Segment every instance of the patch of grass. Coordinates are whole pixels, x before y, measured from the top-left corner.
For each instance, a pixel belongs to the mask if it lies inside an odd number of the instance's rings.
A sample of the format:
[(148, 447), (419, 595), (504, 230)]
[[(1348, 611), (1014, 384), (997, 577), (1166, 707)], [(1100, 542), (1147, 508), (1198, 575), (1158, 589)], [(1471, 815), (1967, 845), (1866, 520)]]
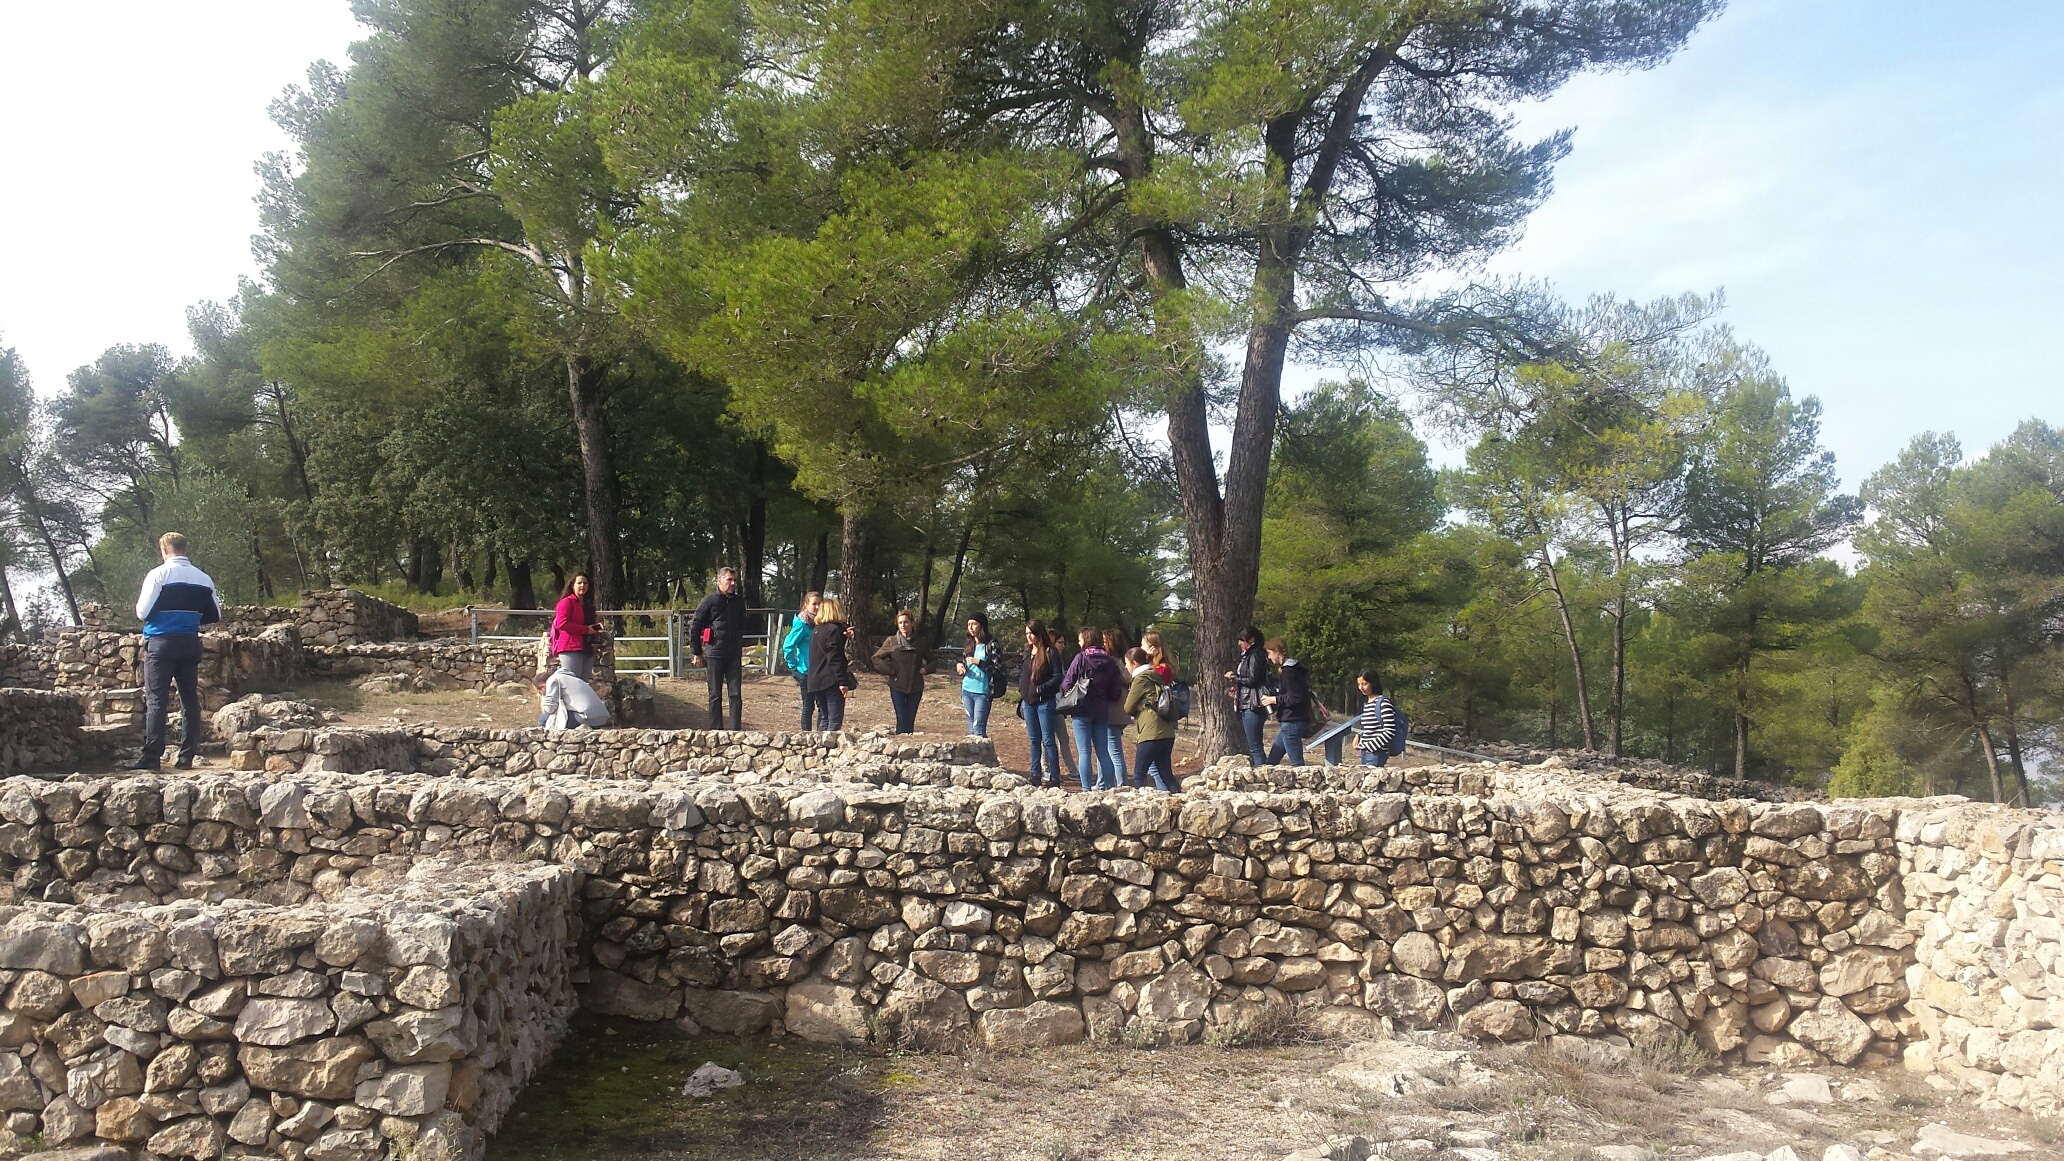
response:
[[(487, 1148), (490, 1161), (561, 1161), (568, 1158), (662, 1155), (687, 1161), (734, 1161), (738, 1158), (845, 1157), (864, 1155), (870, 1133), (883, 1116), (879, 1063), (836, 1050), (787, 1041), (740, 1041), (711, 1036), (688, 1038), (661, 1026), (580, 1020), (548, 1066), (533, 1079)], [(687, 1075), (707, 1060), (737, 1070), (748, 1083), (701, 1100), (682, 1097), (679, 1090)]]
[(1318, 1040), (1310, 1013), (1306, 1010), (1287, 1004), (1263, 1006), (1254, 1011), (1243, 1013), (1222, 1025), (1206, 1032), (1205, 1043), (1212, 1047), (1231, 1049), (1314, 1043)]
[(1634, 1074), (1659, 1091), (1665, 1091), (1680, 1080), (1712, 1071), (1718, 1063), (1690, 1037), (1680, 1035), (1659, 1037), (1635, 1046), (1630, 1055)]
[(2064, 1119), (2052, 1116), (2028, 1115), (2023, 1117), (2022, 1130), (2024, 1135), (2041, 1144), (2054, 1146), (2064, 1139)]

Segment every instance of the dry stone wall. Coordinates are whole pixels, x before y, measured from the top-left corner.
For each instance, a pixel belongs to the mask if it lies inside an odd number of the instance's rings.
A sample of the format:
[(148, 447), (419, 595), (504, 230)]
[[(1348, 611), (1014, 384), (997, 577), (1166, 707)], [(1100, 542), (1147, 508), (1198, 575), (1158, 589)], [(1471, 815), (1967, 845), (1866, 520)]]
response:
[(84, 710), (78, 698), (70, 695), (31, 689), (0, 688), (0, 775), (63, 769), (77, 762), (81, 753)]
[(937, 739), (874, 733), (860, 735), (616, 729), (560, 731), (418, 726), (387, 729), (258, 729), (232, 736), (230, 759), (235, 769), (346, 773), (403, 770), (481, 778), (543, 773), (611, 779), (722, 775), (744, 782), (835, 779), (885, 782), (915, 779), (920, 783), (1004, 788), (1021, 784), (1023, 779), (996, 766), (993, 743), (983, 738)]
[(526, 645), (507, 642), (470, 643), (457, 640), (432, 640), (340, 645), (305, 645), (303, 652), (306, 670), (318, 677), (353, 679), (389, 674), (406, 674), (420, 684), (442, 688), (482, 689), (504, 683), (529, 683), (536, 670), (534, 649)]
[[(96, 628), (73, 628), (59, 631), (46, 643), (28, 648), (0, 683), (24, 687), (89, 692), (129, 691), (141, 687), (143, 638), (139, 634)], [(203, 706), (211, 712), (251, 690), (277, 689), (291, 684), (301, 672), (302, 649), (292, 626), (276, 625), (249, 635), (218, 632), (201, 633), (203, 652), (198, 678)]]
[(2018, 811), (1951, 801), (1911, 804), (1901, 815), (1898, 834), (1910, 928), (1918, 939), (1916, 961), (1907, 971), (1912, 1009), (1925, 1039), (1907, 1048), (1908, 1066), (1935, 1074), (2010, 1107), (2052, 1115), (2064, 1107), (2064, 818), (2053, 812)]
[(302, 639), (312, 645), (331, 646), (410, 640), (418, 635), (417, 617), (413, 612), (353, 588), (339, 586), (324, 590), (303, 590), (296, 620)]
[[(240, 898), (96, 905), (29, 902), (0, 907), (0, 1041), (14, 1051), (0, 1056), (1, 1145), (107, 1143), (158, 1157), (272, 1156), (294, 1161), (360, 1161), (405, 1156), (447, 1160), (477, 1156), (482, 1135), (495, 1129), (519, 1089), (560, 1040), (575, 1001), (569, 978), (580, 875), (566, 867), (536, 864), (481, 867), (431, 858), (404, 869), (374, 861), (322, 899), (285, 905)], [(91, 826), (95, 806), (157, 831), (194, 829), (168, 820), (209, 803), (208, 797), (131, 793), (95, 803), (74, 792), (48, 801), (54, 826)]]

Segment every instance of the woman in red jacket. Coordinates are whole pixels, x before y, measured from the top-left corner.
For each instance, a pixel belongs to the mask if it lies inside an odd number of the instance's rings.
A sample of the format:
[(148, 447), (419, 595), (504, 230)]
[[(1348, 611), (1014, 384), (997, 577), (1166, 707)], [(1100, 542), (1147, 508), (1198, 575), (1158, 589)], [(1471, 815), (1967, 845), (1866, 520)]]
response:
[(564, 594), (556, 606), (551, 629), (551, 650), (557, 656), (560, 668), (585, 682), (592, 682), (593, 659), (589, 649), (590, 639), (603, 633), (604, 629), (593, 609), (588, 576), (577, 573), (567, 584)]

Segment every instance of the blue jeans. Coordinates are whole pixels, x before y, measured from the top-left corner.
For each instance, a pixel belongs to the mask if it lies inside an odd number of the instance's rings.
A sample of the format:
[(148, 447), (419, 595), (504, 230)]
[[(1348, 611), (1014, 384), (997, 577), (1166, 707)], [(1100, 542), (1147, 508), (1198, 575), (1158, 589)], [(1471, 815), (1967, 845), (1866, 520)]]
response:
[[(1342, 765), (1344, 741), (1353, 733), (1349, 730), (1335, 735), (1324, 743), (1326, 761), (1328, 765)], [(1366, 767), (1383, 767), (1387, 765), (1388, 754), (1380, 751), (1374, 752), (1358, 750), (1359, 764)]]
[(818, 729), (823, 732), (837, 732), (841, 729), (846, 702), (846, 690), (835, 686), (831, 688), (811, 693), (808, 698), (815, 703)]
[(1279, 726), (1276, 738), (1269, 752), (1267, 764), (1272, 765), (1278, 764), (1286, 755), (1291, 766), (1304, 766), (1303, 740), (1307, 726), (1304, 722), (1284, 721)]
[(801, 702), (800, 729), (804, 732), (812, 732), (816, 705), (806, 688), (807, 678), (805, 674), (798, 673), (794, 676), (799, 692)]
[(1023, 712), (1030, 752), (1030, 778), (1036, 784), (1050, 781), (1057, 784), (1062, 774), (1055, 708), (1052, 699), (1035, 704), (1023, 704)]
[(914, 733), (916, 717), (922, 696), (922, 690), (907, 692), (896, 689), (893, 686), (889, 689), (896, 723), (894, 732), (898, 734)]
[[(1084, 716), (1075, 716), (1072, 720), (1072, 729), (1078, 753), (1078, 773), (1082, 789), (1086, 791), (1101, 788), (1116, 789), (1120, 783), (1120, 776), (1114, 772), (1111, 760), (1110, 727), (1105, 721)], [(1101, 777), (1092, 771), (1093, 764), (1101, 769)]]
[(1141, 785), (1145, 785), (1151, 773), (1152, 784), (1159, 789), (1171, 793), (1179, 792), (1179, 783), (1174, 772), (1172, 758), (1175, 739), (1167, 738), (1136, 742), (1135, 774)]
[(201, 740), (203, 716), (197, 688), (197, 671), (204, 652), (199, 635), (166, 635), (146, 639), (144, 647), (143, 670), (146, 699), (145, 736), (140, 758), (153, 765), (159, 762), (167, 746), (169, 699), (175, 686), (181, 703), (182, 720), (180, 758), (190, 762), (196, 757)]
[(1106, 742), (1112, 764), (1115, 769), (1116, 780), (1114, 786), (1122, 786), (1128, 783), (1128, 774), (1124, 740), (1124, 725), (1108, 724), (1106, 728)]
[(987, 736), (988, 720), (993, 699), (993, 695), (976, 693), (962, 689), (963, 706), (967, 718), (968, 734), (976, 736)]
[(1264, 710), (1252, 709), (1239, 712), (1239, 719), (1247, 741), (1251, 766), (1258, 766), (1266, 764), (1264, 753), (1265, 724), (1268, 716)]

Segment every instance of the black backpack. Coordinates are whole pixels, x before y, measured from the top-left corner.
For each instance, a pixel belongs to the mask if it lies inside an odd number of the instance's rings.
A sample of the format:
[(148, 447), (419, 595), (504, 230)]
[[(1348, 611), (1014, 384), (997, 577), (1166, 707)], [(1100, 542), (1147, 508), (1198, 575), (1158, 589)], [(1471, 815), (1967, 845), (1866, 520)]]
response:
[(1154, 713), (1164, 722), (1173, 723), (1187, 717), (1191, 709), (1191, 690), (1187, 684), (1177, 680), (1162, 686), (1154, 704)]

